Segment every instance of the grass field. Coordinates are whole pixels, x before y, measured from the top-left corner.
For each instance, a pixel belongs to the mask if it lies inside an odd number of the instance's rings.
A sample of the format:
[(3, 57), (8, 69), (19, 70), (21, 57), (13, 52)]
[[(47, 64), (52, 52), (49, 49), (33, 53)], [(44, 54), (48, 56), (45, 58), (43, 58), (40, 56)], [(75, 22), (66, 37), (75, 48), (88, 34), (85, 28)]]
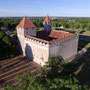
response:
[(90, 36), (90, 31), (85, 31), (85, 33), (84, 31), (82, 35), (85, 35)]
[[(85, 41), (83, 40), (79, 40), (79, 45), (80, 49), (79, 50), (81, 50), (83, 48), (85, 48), (87, 51), (82, 57), (72, 63), (72, 68), (71, 66), (72, 70), (72, 71), (77, 77), (80, 81), (82, 83), (88, 85), (88, 86), (90, 90), (90, 42)], [(71, 61), (71, 60), (75, 58), (75, 56), (74, 56), (65, 63), (67, 63)]]
[(86, 41), (82, 40), (79, 40), (79, 46), (81, 49), (84, 48), (88, 49), (90, 47), (90, 43)]
[[(70, 29), (64, 28), (63, 29), (63, 30), (71, 33), (78, 34), (87, 35), (85, 36), (90, 36), (90, 30), (86, 30), (78, 29), (74, 29), (68, 28)], [(62, 30), (60, 27), (52, 27), (52, 30)]]
[(87, 52), (85, 53), (87, 54), (85, 54), (79, 59), (75, 62), (75, 73), (81, 82), (88, 85), (90, 89), (90, 48), (88, 48)]
[(79, 40), (79, 47), (84, 48), (88, 49), (87, 50), (87, 51), (83, 56), (73, 63), (74, 65), (74, 69), (73, 69), (75, 74), (76, 74), (79, 80), (83, 83), (88, 85), (90, 89), (90, 43), (86, 41), (81, 40), (80, 42)]

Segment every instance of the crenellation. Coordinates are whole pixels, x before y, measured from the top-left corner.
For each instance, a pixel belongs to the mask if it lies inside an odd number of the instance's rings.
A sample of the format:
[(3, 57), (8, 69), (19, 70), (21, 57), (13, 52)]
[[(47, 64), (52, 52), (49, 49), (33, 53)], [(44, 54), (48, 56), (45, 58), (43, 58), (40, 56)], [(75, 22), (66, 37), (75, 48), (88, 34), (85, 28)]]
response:
[(47, 46), (47, 43), (45, 43), (41, 41), (33, 39), (31, 39), (27, 37), (25, 38), (27, 41), (31, 41), (31, 42), (39, 44), (43, 46)]
[(64, 43), (67, 42), (68, 42), (77, 38), (79, 37), (76, 35), (73, 37), (72, 37), (59, 41), (56, 42), (49, 45), (53, 47), (54, 46), (59, 46), (59, 45)]

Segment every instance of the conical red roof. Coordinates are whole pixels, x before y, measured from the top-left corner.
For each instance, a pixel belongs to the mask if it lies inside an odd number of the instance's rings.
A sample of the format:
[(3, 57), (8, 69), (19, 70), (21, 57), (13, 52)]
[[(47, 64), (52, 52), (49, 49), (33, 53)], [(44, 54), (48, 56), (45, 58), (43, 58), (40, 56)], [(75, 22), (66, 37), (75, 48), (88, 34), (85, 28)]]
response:
[(44, 21), (44, 23), (51, 23), (52, 22), (49, 16), (47, 16)]
[(17, 27), (22, 28), (30, 28), (37, 27), (26, 17), (24, 17), (21, 21), (17, 26)]

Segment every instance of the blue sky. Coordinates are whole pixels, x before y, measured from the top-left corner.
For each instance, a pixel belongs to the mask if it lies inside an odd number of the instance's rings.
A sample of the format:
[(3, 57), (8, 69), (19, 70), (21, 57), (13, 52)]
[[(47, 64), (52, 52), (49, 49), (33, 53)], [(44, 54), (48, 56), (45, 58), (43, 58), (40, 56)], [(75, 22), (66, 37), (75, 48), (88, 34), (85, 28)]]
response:
[(51, 16), (71, 16), (75, 17), (73, 16), (80, 17), (90, 17), (90, 0), (0, 0), (0, 16), (25, 16), (26, 13), (26, 16), (46, 16), (47, 14)]

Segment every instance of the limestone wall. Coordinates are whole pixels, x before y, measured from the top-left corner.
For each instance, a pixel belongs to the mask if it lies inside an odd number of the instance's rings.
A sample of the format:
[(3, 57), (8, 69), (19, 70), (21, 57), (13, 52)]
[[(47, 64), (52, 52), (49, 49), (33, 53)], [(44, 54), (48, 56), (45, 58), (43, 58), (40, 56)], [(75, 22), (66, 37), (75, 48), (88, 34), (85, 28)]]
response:
[(78, 45), (78, 35), (75, 36), (71, 38), (66, 39), (59, 42), (57, 42), (53, 44), (50, 45), (49, 55), (50, 57), (57, 56), (62, 56), (64, 60), (65, 60), (71, 57), (77, 53)]
[(32, 60), (43, 66), (44, 64), (45, 66), (45, 62), (48, 60), (49, 54), (49, 45), (47, 44), (45, 45), (44, 43), (40, 42), (27, 38), (25, 40), (25, 44), (24, 48), (25, 52), (24, 50), (25, 53), (24, 54)]
[(29, 35), (32, 36), (36, 36), (36, 28), (27, 28), (24, 30), (25, 36)]
[(52, 30), (52, 23), (43, 23), (44, 27), (44, 31), (45, 30), (47, 31)]
[(24, 37), (24, 29), (22, 28), (17, 28), (17, 35), (23, 35)]
[(28, 57), (29, 59), (34, 61), (39, 64), (43, 66), (44, 64), (45, 66), (45, 62), (48, 60), (49, 54), (49, 45), (45, 43), (32, 39), (27, 38), (23, 35), (28, 35), (35, 36), (36, 34), (36, 29), (35, 28), (33, 29), (34, 28), (25, 29), (17, 28), (17, 33), (18, 39), (22, 53), (23, 55)]
[(26, 38), (20, 35), (18, 35), (21, 45), (23, 53), (23, 55), (28, 57), (29, 59), (34, 61), (39, 64), (43, 66), (44, 64), (45, 66), (45, 62), (48, 60), (49, 54), (49, 45), (38, 41), (36, 41), (32, 39)]
[(18, 43), (21, 50), (20, 50), (23, 55), (24, 51), (23, 53), (24, 50), (25, 42), (25, 37), (21, 35), (17, 34), (18, 38)]

